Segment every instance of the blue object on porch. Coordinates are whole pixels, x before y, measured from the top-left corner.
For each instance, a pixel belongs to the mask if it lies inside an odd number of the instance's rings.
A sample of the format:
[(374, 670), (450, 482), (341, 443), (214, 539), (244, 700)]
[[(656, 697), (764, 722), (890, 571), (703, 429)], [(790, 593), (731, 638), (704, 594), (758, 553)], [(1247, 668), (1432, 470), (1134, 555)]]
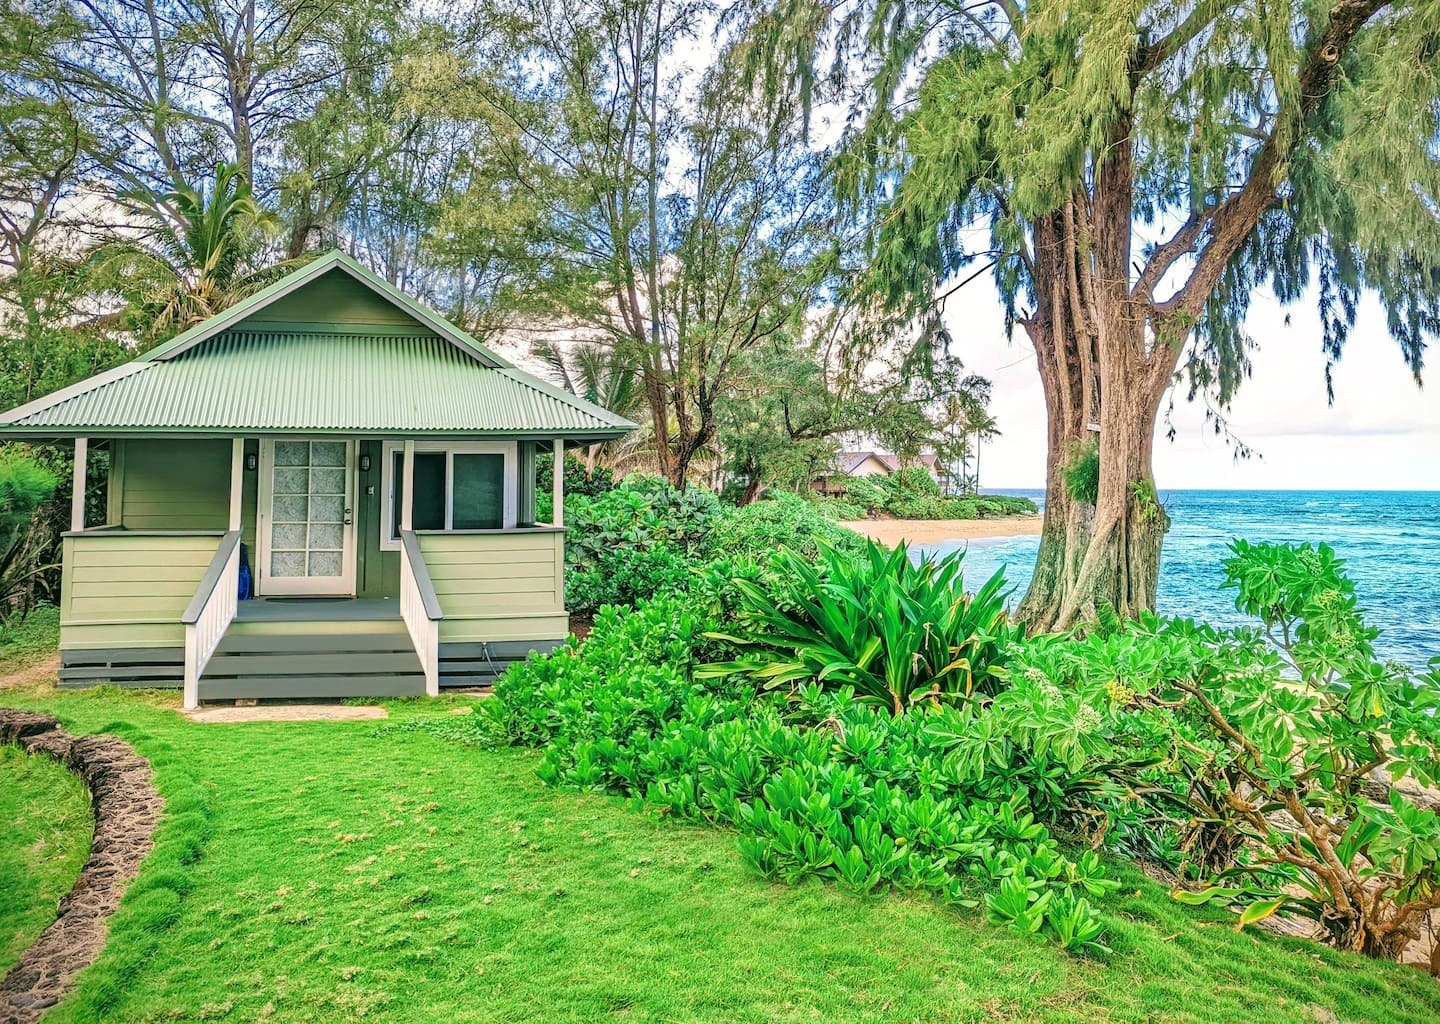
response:
[(238, 600), (243, 601), (250, 600), (253, 596), (252, 577), (247, 545), (241, 542), (239, 557), (240, 561), (238, 575)]

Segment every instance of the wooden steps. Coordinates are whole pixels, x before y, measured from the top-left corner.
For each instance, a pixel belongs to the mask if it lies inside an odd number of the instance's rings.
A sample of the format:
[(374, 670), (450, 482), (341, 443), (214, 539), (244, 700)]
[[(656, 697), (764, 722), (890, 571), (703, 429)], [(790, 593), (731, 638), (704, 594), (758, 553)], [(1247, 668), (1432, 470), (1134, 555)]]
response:
[(199, 678), (198, 700), (321, 698), (425, 695), (423, 669), (399, 614), (398, 602), (286, 602), (262, 602), (243, 610), (228, 630)]

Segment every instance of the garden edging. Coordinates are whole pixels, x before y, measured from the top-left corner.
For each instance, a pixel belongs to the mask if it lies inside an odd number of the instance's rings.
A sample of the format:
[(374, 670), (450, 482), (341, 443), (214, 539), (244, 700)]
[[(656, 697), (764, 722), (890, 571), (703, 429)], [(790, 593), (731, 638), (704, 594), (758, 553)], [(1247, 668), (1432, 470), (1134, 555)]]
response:
[(61, 729), (59, 720), (50, 715), (0, 708), (0, 742), (16, 744), (28, 753), (48, 755), (80, 776), (89, 788), (94, 816), (94, 832), (88, 857), (71, 891), (60, 900), (57, 916), (0, 982), (0, 1024), (31, 1024), (69, 991), (78, 973), (94, 961), (104, 946), (108, 921), (153, 845), (153, 835), (165, 804), (155, 789), (151, 765), (128, 744), (114, 736), (71, 736)]

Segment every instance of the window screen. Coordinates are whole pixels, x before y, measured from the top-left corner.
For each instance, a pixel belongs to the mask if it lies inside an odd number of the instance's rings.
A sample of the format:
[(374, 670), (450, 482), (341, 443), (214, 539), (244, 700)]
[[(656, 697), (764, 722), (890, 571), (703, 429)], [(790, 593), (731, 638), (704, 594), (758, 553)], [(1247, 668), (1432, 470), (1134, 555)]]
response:
[[(413, 474), (416, 498), (412, 513), (412, 525), (415, 530), (445, 530), (446, 470), (446, 457), (444, 452), (417, 452), (414, 456)], [(393, 479), (392, 538), (398, 538), (404, 504), (403, 452), (396, 451), (393, 457), (392, 467)]]
[(503, 524), (503, 510), (504, 457), (499, 454), (473, 454), (455, 453), (453, 459), (452, 503), (452, 528), (457, 530), (474, 529), (499, 529)]

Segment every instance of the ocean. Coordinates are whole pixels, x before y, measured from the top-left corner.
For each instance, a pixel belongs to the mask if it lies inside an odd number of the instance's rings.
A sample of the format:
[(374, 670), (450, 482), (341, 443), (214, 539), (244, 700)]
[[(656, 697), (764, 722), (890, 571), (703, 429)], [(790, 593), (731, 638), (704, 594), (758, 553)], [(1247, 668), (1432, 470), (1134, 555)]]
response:
[[(1440, 492), (1254, 491), (1211, 491), (1173, 490), (1159, 493), (1173, 523), (1164, 541), (1156, 607), (1161, 614), (1194, 618), (1225, 626), (1249, 624), (1234, 607), (1234, 591), (1219, 589), (1223, 576), (1221, 565), (1232, 537), (1255, 541), (1328, 543), (1344, 561), (1369, 624), (1382, 630), (1376, 646), (1382, 657), (1423, 669), (1430, 658), (1440, 656)], [(966, 587), (973, 587), (1002, 566), (1019, 599), (1032, 574), (1039, 538), (1029, 537), (949, 542), (918, 549), (926, 553), (946, 554), (964, 549)], [(1042, 502), (1044, 491), (1004, 491)]]

